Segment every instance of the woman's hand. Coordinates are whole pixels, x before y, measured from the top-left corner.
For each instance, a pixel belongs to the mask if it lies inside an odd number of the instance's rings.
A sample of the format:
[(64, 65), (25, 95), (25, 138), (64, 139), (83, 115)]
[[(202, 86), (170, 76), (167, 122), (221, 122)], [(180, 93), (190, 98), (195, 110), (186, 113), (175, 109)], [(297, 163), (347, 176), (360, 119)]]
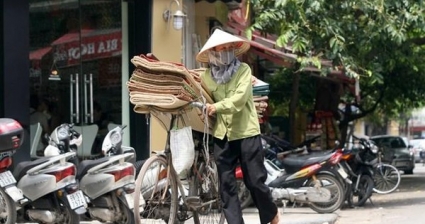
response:
[(216, 107), (212, 104), (207, 103), (206, 106), (206, 111), (209, 116), (213, 116), (216, 112)]
[(257, 78), (256, 77), (252, 75), (251, 78), (251, 83), (253, 87), (257, 82)]

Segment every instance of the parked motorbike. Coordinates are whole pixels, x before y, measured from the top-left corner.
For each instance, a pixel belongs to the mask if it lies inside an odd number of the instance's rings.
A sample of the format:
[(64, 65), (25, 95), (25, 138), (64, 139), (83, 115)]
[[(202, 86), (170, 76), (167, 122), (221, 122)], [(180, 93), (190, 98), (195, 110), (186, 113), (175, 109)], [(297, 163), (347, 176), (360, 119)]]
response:
[(373, 166), (377, 160), (377, 156), (378, 148), (373, 142), (363, 138), (359, 138), (353, 135), (353, 137), (358, 143), (354, 145), (351, 149), (344, 150), (344, 154), (340, 163), (340, 166), (344, 168), (348, 173), (353, 184), (347, 186), (346, 191), (348, 205), (352, 207), (359, 206), (363, 206), (366, 202), (371, 196), (373, 192), (374, 184), (373, 175), (374, 177), (374, 170)]
[(278, 153), (289, 151), (300, 148), (304, 148), (305, 149), (302, 153), (307, 154), (311, 152), (311, 144), (317, 140), (320, 136), (309, 139), (303, 142), (296, 146), (293, 145), (289, 142), (283, 139), (282, 139), (275, 135), (262, 135), (262, 139), (263, 149), (265, 149), (265, 158), (269, 160), (274, 164), (281, 169), (285, 169), (284, 168), (281, 161), (277, 156)]
[[(279, 153), (278, 156), (285, 158), (281, 161), (284, 169), (278, 168), (274, 163), (269, 160), (265, 159), (265, 165), (268, 175), (266, 183), (271, 189), (274, 200), (280, 200), (284, 199), (293, 202), (299, 202), (306, 203), (315, 211), (319, 213), (329, 213), (339, 209), (345, 199), (344, 191), (344, 187), (337, 176), (341, 176), (342, 179), (346, 180), (348, 176), (343, 169), (338, 169), (337, 165), (342, 157), (342, 150), (338, 149), (330, 151), (313, 153), (305, 155), (296, 155), (294, 153), (305, 152), (306, 148), (305, 147)], [(236, 173), (236, 178), (243, 181), (243, 174), (241, 168), (237, 166)], [(249, 203), (242, 202), (242, 206)]]
[[(77, 155), (73, 152), (47, 158), (43, 158), (32, 161), (27, 161), (18, 163), (14, 170), (12, 176), (10, 171), (2, 173), (2, 190), (8, 193), (10, 197), (5, 197), (10, 201), (5, 203), (18, 210), (8, 214), (17, 214), (18, 220), (33, 221), (44, 223), (60, 223), (75, 224), (80, 222), (79, 214), (86, 213), (86, 203), (82, 193), (78, 188), (75, 177), (76, 171), (76, 166), (67, 160)], [(14, 136), (13, 139), (15, 145), (19, 145), (18, 141), (20, 137)], [(17, 182), (17, 184), (13, 191), (10, 191), (10, 185)], [(15, 223), (15, 220), (10, 219), (5, 223)], [(16, 122), (13, 126), (21, 128), (19, 124)]]
[[(124, 223), (129, 224), (134, 223), (134, 216), (132, 211), (134, 204), (133, 194), (135, 187), (135, 168), (133, 164), (135, 154), (134, 149), (126, 147), (122, 147), (122, 138), (123, 130), (126, 126), (122, 127), (118, 126), (107, 133), (103, 142), (102, 147), (103, 158), (92, 160), (85, 160), (78, 163), (76, 179), (80, 182), (79, 187), (83, 192), (88, 203), (87, 212), (87, 218), (103, 222)], [(60, 153), (62, 153), (67, 150), (77, 150), (71, 144), (61, 141), (61, 137), (55, 140), (55, 136), (62, 134), (70, 136), (70, 139), (80, 139), (81, 135), (71, 128), (74, 126), (70, 124), (63, 124), (54, 130), (54, 135), (52, 134), (51, 138), (55, 144), (64, 146), (58, 150), (45, 150), (45, 156)]]
[(15, 201), (23, 199), (22, 191), (19, 190), (16, 186), (16, 181), (11, 171), (8, 170), (12, 163), (12, 156), (20, 147), (23, 141), (23, 130), (20, 124), (16, 121), (12, 119), (4, 118), (0, 118), (0, 222), (2, 223), (9, 224), (16, 223), (16, 218), (17, 218)]

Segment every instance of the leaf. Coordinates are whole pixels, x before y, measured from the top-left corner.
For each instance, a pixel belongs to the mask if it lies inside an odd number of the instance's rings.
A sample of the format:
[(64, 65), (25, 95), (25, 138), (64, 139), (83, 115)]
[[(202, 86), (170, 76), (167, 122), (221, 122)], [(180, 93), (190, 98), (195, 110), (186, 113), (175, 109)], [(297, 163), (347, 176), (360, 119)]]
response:
[(252, 36), (253, 28), (250, 27), (245, 30), (245, 34), (247, 39), (250, 40), (252, 39)]
[(279, 7), (283, 7), (287, 4), (287, 0), (275, 0), (275, 5), (274, 5), (277, 9)]
[(306, 44), (304, 40), (302, 39), (298, 39), (293, 43), (292, 48), (294, 53), (301, 52), (305, 52), (306, 48)]

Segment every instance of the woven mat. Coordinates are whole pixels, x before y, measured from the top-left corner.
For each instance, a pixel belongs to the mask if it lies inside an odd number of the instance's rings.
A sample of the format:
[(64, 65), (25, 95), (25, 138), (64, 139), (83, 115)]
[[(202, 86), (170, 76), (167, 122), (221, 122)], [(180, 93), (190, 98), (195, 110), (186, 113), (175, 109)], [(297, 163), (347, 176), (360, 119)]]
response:
[(133, 73), (132, 77), (130, 79), (133, 83), (137, 84), (139, 83), (144, 84), (148, 84), (155, 85), (151, 87), (154, 88), (163, 88), (161, 89), (174, 88), (171, 86), (182, 86), (187, 91), (187, 95), (189, 95), (193, 98), (197, 98), (197, 94), (195, 90), (194, 91), (195, 86), (189, 84), (184, 77), (180, 77), (175, 75), (167, 74), (157, 74), (147, 73), (143, 71), (141, 70), (143, 69), (136, 69)]
[(268, 105), (266, 102), (262, 101), (260, 102), (255, 102), (254, 104), (257, 111), (257, 112), (260, 111), (265, 111), (267, 109)]
[(195, 72), (189, 72), (183, 65), (175, 63), (159, 61), (148, 58), (143, 55), (138, 56), (134, 56), (131, 61), (136, 67), (141, 69), (144, 71), (148, 71), (155, 74), (166, 74), (171, 75), (169, 74), (179, 75), (183, 76), (190, 86), (192, 86), (196, 96), (201, 97), (201, 95), (205, 97), (207, 102), (212, 103), (214, 102), (211, 97), (206, 91), (205, 88), (200, 87), (200, 82), (199, 84), (200, 79), (194, 77)]
[(254, 102), (263, 101), (267, 101), (268, 100), (268, 96), (254, 96), (253, 100)]
[(169, 109), (176, 109), (180, 108), (185, 105), (189, 102), (182, 100), (178, 99), (176, 96), (169, 94), (146, 93), (134, 92), (130, 92), (130, 102), (135, 105), (148, 105)]
[(135, 83), (131, 81), (126, 83), (130, 92), (131, 93), (137, 93), (141, 94), (148, 93), (165, 94), (169, 94), (177, 97), (178, 99), (190, 102), (194, 100), (194, 97), (185, 90), (183, 86), (165, 86), (153, 85), (142, 83)]

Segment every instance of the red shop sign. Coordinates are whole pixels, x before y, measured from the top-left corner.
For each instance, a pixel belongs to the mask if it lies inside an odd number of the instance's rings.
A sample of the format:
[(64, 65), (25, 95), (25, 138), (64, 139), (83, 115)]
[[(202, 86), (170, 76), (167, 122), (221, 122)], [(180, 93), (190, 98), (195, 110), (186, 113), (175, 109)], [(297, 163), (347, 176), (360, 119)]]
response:
[[(116, 56), (121, 55), (122, 45), (122, 38), (121, 29), (116, 29), (112, 30), (82, 30), (81, 33), (68, 33), (58, 39), (52, 43), (54, 56), (55, 61), (61, 65), (64, 66), (74, 65), (79, 63), (81, 56), (83, 61), (91, 60)], [(81, 35), (81, 41), (79, 40)]]

